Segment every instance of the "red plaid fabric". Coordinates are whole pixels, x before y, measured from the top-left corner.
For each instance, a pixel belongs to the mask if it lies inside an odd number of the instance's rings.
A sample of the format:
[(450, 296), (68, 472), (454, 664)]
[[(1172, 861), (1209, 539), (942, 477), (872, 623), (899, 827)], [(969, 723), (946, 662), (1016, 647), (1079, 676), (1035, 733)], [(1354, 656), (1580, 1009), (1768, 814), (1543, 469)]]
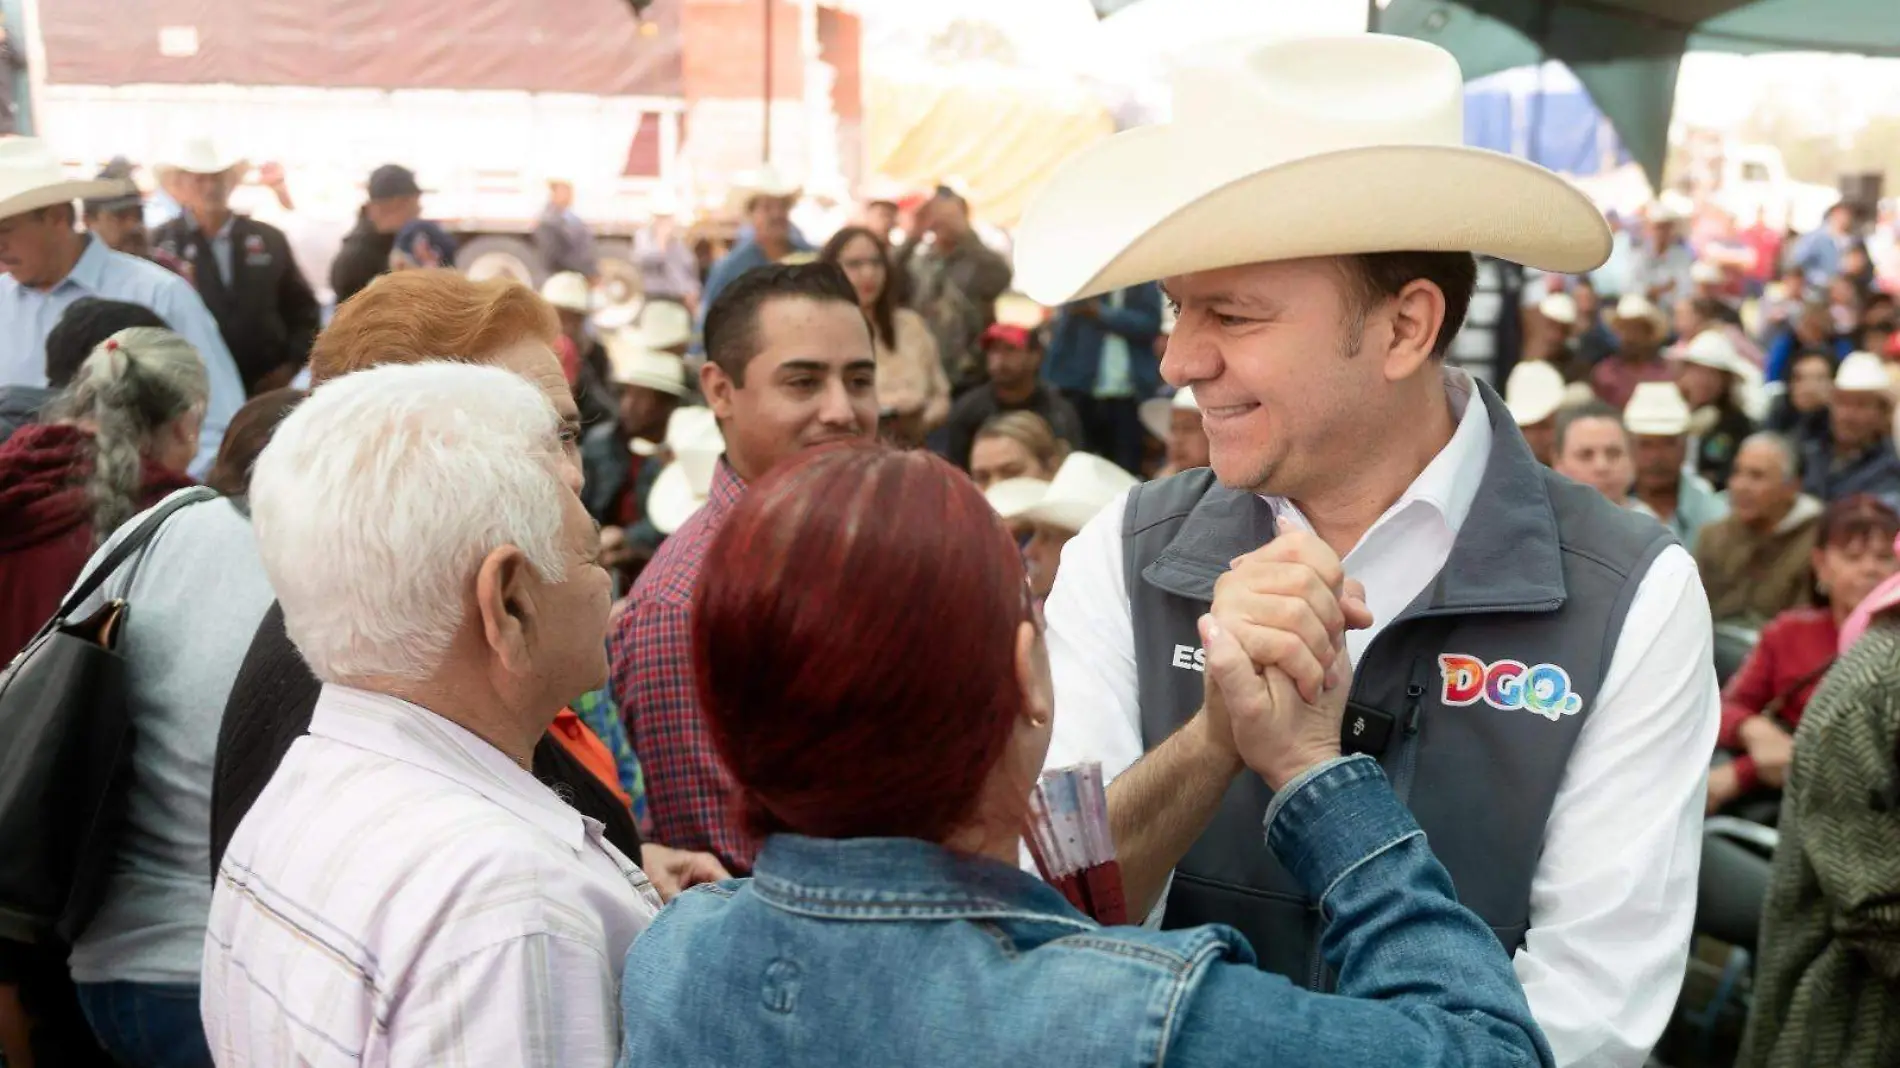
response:
[(743, 831), (738, 822), (731, 778), (719, 761), (699, 709), (692, 669), (690, 622), (691, 601), (709, 544), (745, 489), (744, 483), (723, 458), (717, 467), (707, 503), (667, 540), (642, 572), (615, 619), (610, 645), (612, 687), (644, 774), (654, 841), (674, 848), (711, 852), (734, 874), (748, 873), (760, 842)]

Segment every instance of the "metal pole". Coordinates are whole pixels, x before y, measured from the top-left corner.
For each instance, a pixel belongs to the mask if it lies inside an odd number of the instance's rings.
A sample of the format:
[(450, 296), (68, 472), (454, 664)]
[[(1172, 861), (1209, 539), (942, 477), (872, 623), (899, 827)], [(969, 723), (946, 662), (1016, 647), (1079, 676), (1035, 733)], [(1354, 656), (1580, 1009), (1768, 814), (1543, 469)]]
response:
[(1367, 23), (1366, 28), (1368, 33), (1379, 33), (1380, 11), (1378, 0), (1367, 0)]
[(764, 103), (761, 160), (762, 165), (769, 165), (771, 157), (771, 143), (773, 96), (774, 23), (773, 8), (776, 0), (764, 0), (764, 60), (763, 64), (764, 78)]

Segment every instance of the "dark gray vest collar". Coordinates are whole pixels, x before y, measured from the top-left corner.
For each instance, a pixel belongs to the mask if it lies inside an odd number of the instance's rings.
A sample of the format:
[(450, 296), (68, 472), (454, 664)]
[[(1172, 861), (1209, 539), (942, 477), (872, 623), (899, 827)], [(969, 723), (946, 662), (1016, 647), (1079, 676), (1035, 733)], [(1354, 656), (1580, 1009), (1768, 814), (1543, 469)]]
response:
[[(1496, 392), (1488, 384), (1474, 379), (1475, 397), (1483, 403), (1492, 428), (1492, 445), (1479, 489), (1437, 582), (1425, 592), (1431, 611), (1554, 610), (1566, 597), (1557, 520), (1546, 485), (1544, 468), (1533, 456)], [(1144, 580), (1159, 589), (1198, 601), (1211, 601), (1215, 581), (1236, 557), (1270, 541), (1276, 533), (1271, 507), (1256, 494), (1216, 484), (1201, 497), (1166, 548), (1141, 572)]]

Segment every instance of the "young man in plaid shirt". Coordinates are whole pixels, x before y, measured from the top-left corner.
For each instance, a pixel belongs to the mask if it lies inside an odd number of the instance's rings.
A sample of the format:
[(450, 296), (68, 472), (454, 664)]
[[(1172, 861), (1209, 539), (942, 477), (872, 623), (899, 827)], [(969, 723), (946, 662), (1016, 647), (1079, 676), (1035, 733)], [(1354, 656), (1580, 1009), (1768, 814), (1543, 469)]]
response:
[(690, 605), (707, 547), (748, 484), (803, 450), (843, 440), (873, 438), (878, 424), (873, 340), (850, 282), (834, 263), (755, 267), (726, 287), (707, 312), (703, 340), (708, 360), (701, 372), (701, 386), (727, 443), (704, 504), (660, 549), (642, 573), (614, 624), (610, 646), (613, 687), (645, 774), (649, 811), (656, 838), (681, 849), (711, 852), (734, 874), (748, 873), (758, 842), (740, 823), (729, 777), (719, 762), (698, 707), (693, 674), (690, 629)]

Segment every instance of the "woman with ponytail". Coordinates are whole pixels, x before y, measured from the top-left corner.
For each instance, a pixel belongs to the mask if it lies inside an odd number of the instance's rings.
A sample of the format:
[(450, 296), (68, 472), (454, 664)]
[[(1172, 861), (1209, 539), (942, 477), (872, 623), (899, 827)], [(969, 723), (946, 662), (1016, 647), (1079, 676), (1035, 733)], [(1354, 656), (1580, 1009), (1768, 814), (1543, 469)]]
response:
[(41, 424), (21, 428), (0, 449), (0, 664), (12, 658), (50, 616), (95, 549), (128, 519), (173, 491), (193, 484), (185, 471), (195, 454), (208, 391), (207, 375), (195, 348), (170, 330), (142, 327), (119, 331), (94, 349), (66, 390), (47, 407)]

